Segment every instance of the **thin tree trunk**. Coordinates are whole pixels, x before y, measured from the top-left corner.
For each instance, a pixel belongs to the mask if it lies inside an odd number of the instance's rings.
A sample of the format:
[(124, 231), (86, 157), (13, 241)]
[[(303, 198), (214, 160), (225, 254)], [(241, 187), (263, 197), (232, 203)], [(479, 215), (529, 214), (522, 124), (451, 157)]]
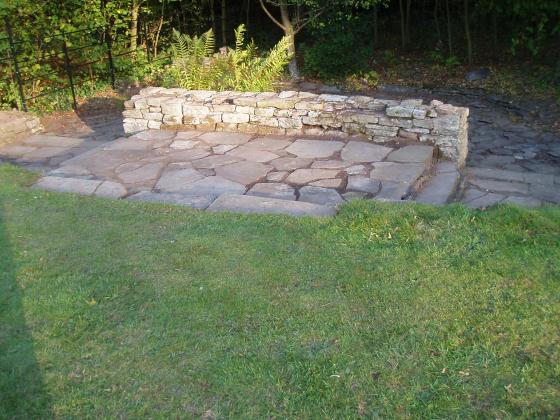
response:
[(407, 45), (410, 44), (410, 20), (411, 22), (410, 16), (411, 4), (411, 0), (407, 0), (406, 13), (406, 31), (405, 35), (406, 37), (406, 41)]
[(293, 79), (300, 79), (300, 73), (297, 62), (296, 55), (295, 35), (295, 31), (291, 20), (290, 21), (288, 5), (284, 2), (280, 4), (281, 17), (285, 35), (289, 40), (290, 44), (289, 45), (288, 52), (293, 56), (288, 66), (289, 71), (290, 75)]
[(221, 34), (223, 47), (227, 45), (227, 38), (226, 34), (227, 28), (227, 19), (226, 0), (221, 0)]
[(158, 52), (158, 48), (159, 40), (163, 24), (164, 18), (165, 4), (165, 0), (163, 0), (162, 3), (161, 14), (157, 29), (153, 47), (154, 59), (157, 58)]
[(473, 61), (473, 51), (471, 33), (470, 29), (469, 14), (469, 0), (464, 0), (464, 21), (465, 31), (467, 46), (467, 52), (468, 62), (470, 66)]
[(374, 42), (374, 46), (378, 46), (379, 45), (378, 28), (378, 7), (376, 3), (373, 7), (373, 30)]
[(401, 21), (401, 44), (403, 50), (406, 46), (405, 25), (405, 15), (404, 11), (403, 0), (399, 0), (399, 5)]
[(433, 13), (436, 31), (438, 39), (438, 44), (441, 40), (441, 32), (438, 15), (439, 4), (439, 0), (435, 0), (434, 5), (434, 11)]
[(130, 37), (130, 50), (135, 52), (137, 47), (138, 29), (138, 22), (139, 8), (140, 6), (138, 0), (132, 0), (131, 16)]
[(451, 31), (452, 31), (451, 26), (451, 20), (449, 4), (449, 0), (445, 0), (446, 9), (447, 29), (448, 41), (448, 45), (449, 55), (453, 54), (452, 42)]
[(210, 0), (209, 3), (210, 13), (212, 26), (212, 30), (215, 37), (217, 36), (217, 28), (215, 10), (215, 5), (214, 0)]

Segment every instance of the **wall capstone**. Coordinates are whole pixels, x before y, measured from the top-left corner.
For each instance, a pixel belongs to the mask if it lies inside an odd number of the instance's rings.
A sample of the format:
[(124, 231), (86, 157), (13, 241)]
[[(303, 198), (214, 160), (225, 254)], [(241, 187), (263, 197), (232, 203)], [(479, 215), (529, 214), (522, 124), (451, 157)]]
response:
[(272, 135), (302, 135), (346, 137), (352, 135), (362, 135), (377, 143), (387, 143), (400, 137), (410, 140), (429, 143), (437, 147), (443, 156), (456, 162), (459, 167), (464, 166), (468, 149), (468, 108), (457, 107), (434, 100), (427, 105), (420, 99), (408, 99), (400, 101), (387, 99), (379, 99), (367, 96), (347, 96), (293, 91), (254, 93), (225, 91), (225, 92), (187, 90), (179, 88), (167, 89), (159, 87), (147, 87), (125, 102), (124, 121), (124, 133), (131, 134), (144, 130), (181, 126), (191, 129), (209, 131), (240, 131), (253, 134)]

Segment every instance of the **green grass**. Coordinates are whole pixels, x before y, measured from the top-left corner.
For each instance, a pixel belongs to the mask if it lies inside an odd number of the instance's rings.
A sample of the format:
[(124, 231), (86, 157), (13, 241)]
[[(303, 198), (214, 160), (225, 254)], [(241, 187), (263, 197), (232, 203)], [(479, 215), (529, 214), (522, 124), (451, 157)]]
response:
[(502, 206), (483, 212), (469, 210), (459, 205), (443, 208), (363, 202), (345, 206), (338, 217), (331, 219), (201, 213), (182, 208), (148, 203), (115, 201), (27, 189), (35, 175), (5, 164), (0, 171), (0, 418), (197, 418), (209, 411), (219, 418), (323, 418), (386, 417), (461, 418), (558, 417), (560, 410), (560, 208), (533, 210)]

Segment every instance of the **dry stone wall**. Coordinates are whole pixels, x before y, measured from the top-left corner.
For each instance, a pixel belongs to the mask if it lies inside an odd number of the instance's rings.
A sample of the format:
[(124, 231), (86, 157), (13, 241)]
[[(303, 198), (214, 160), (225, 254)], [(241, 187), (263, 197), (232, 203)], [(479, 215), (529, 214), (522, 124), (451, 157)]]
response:
[(425, 105), (421, 99), (394, 100), (373, 98), (368, 96), (350, 96), (291, 91), (257, 93), (235, 92), (191, 91), (177, 88), (169, 89), (150, 87), (142, 90), (125, 103), (124, 120), (124, 131), (130, 134), (148, 129), (159, 129), (166, 126), (174, 127), (185, 126), (192, 129), (208, 131), (238, 131), (266, 135), (296, 135), (342, 137), (354, 135), (362, 135), (377, 143), (387, 143), (395, 140), (399, 137), (431, 144), (437, 147), (443, 156), (456, 162), (462, 168), (466, 159), (468, 143), (468, 108), (457, 107), (434, 100)]

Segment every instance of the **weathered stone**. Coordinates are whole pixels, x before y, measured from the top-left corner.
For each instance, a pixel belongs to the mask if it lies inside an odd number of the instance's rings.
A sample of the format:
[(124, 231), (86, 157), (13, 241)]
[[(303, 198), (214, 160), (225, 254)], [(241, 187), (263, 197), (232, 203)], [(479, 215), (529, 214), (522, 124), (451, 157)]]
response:
[(121, 198), (127, 195), (127, 189), (122, 184), (110, 181), (104, 181), (96, 189), (94, 194), (97, 196), (109, 198)]
[(339, 170), (319, 169), (298, 169), (293, 172), (287, 177), (286, 182), (297, 185), (304, 185), (321, 179), (336, 178), (340, 171)]
[(220, 145), (212, 147), (214, 154), (225, 154), (225, 153), (238, 147), (237, 145)]
[(466, 201), (466, 205), (471, 208), (486, 208), (499, 203), (506, 198), (504, 195), (490, 193), (486, 193), (480, 197), (475, 198), (467, 202)]
[(376, 194), (374, 198), (377, 200), (386, 201), (395, 201), (397, 202), (406, 199), (409, 193), (410, 189), (410, 184), (406, 182), (383, 181), (382, 183), (380, 192)]
[(240, 133), (218, 132), (209, 132), (201, 135), (199, 138), (206, 143), (210, 145), (215, 145), (228, 144), (239, 145), (247, 143), (252, 136)]
[(343, 183), (343, 179), (338, 178), (335, 178), (331, 179), (323, 179), (316, 181), (311, 182), (309, 185), (317, 187), (328, 188), (337, 189), (341, 187)]
[(200, 142), (195, 140), (175, 140), (168, 146), (172, 149), (181, 150), (187, 150), (191, 149), (200, 144)]
[(377, 137), (395, 137), (400, 129), (397, 127), (390, 127), (380, 126), (368, 125), (365, 129), (365, 133), (372, 136)]
[(246, 186), (218, 176), (208, 176), (198, 181), (188, 184), (182, 189), (181, 193), (185, 195), (204, 196), (219, 196), (223, 194), (243, 194), (246, 190)]
[(211, 111), (208, 106), (197, 105), (193, 105), (187, 103), (183, 105), (183, 115), (185, 116), (198, 117), (207, 115), (211, 113)]
[(348, 162), (343, 161), (339, 160), (317, 160), (312, 163), (311, 168), (314, 169), (342, 169), (348, 166)]
[(391, 106), (387, 107), (386, 112), (386, 114), (390, 117), (408, 118), (412, 118), (414, 109), (416, 107), (413, 105), (398, 105), (396, 106)]
[(381, 186), (381, 182), (377, 180), (374, 180), (368, 177), (360, 175), (348, 176), (348, 181), (346, 189), (350, 191), (355, 191), (364, 192), (368, 193), (375, 194), (379, 191)]
[(363, 165), (354, 165), (345, 169), (345, 172), (349, 175), (365, 175), (368, 173), (368, 169)]
[(370, 178), (383, 181), (389, 181), (411, 183), (418, 179), (426, 169), (425, 165), (416, 163), (405, 163), (384, 162), (376, 163), (370, 173)]
[(297, 169), (308, 167), (312, 163), (312, 159), (297, 158), (284, 157), (270, 161), (271, 166), (272, 164), (276, 170), (287, 171), (291, 171)]
[(509, 196), (503, 200), (503, 203), (519, 205), (519, 206), (528, 207), (538, 207), (542, 206), (542, 201), (538, 199), (528, 196)]
[(267, 180), (273, 182), (280, 182), (282, 181), (288, 176), (289, 172), (285, 171), (276, 171), (272, 172), (267, 173)]
[(245, 145), (244, 146), (240, 146), (229, 152), (228, 151), (228, 155), (235, 156), (249, 161), (262, 163), (271, 161), (279, 157), (277, 154), (267, 151), (249, 147)]
[(189, 184), (204, 178), (204, 176), (194, 169), (189, 168), (175, 170), (169, 169), (164, 172), (155, 186), (156, 189), (166, 192), (181, 192), (185, 186)]
[(447, 171), (444, 164), (438, 164), (435, 175), (430, 180), (428, 184), (417, 194), (416, 201), (424, 204), (443, 205), (449, 202), (455, 194), (460, 180), (460, 172), (455, 168), (451, 171)]
[(75, 178), (61, 177), (51, 176), (47, 176), (40, 179), (34, 186), (35, 188), (48, 190), (58, 192), (70, 192), (85, 195), (91, 195), (98, 188), (102, 181), (98, 180), (90, 180)]
[(203, 148), (196, 147), (191, 149), (183, 150), (176, 150), (178, 151), (173, 150), (169, 153), (168, 158), (171, 162), (196, 161), (200, 160), (210, 155), (210, 152)]
[(228, 195), (220, 196), (208, 209), (210, 211), (224, 211), (248, 213), (260, 213), (285, 214), (295, 216), (334, 216), (337, 210), (332, 206), (325, 206), (309, 203), (296, 201), (282, 200), (271, 198), (243, 195)]
[(233, 113), (223, 113), (222, 116), (222, 121), (225, 123), (244, 123), (249, 122), (249, 114)]
[(222, 166), (216, 168), (216, 174), (232, 181), (247, 185), (257, 182), (262, 179), (265, 179), (267, 173), (272, 170), (272, 166), (259, 163), (246, 161), (248, 162), (240, 162), (228, 165)]
[(135, 134), (132, 138), (143, 140), (153, 141), (162, 140), (169, 140), (175, 138), (175, 132), (171, 131), (157, 130), (146, 130), (139, 133)]
[(267, 137), (258, 137), (246, 144), (246, 146), (260, 150), (273, 151), (283, 149), (292, 143), (290, 140), (280, 137), (275, 137), (269, 136)]
[(224, 155), (213, 155), (215, 156), (210, 156), (196, 160), (192, 161), (192, 166), (197, 169), (214, 169), (220, 166), (232, 164), (240, 161), (240, 159), (232, 156)]
[(431, 165), (434, 154), (434, 148), (430, 146), (418, 145), (409, 145), (393, 151), (387, 158), (387, 161), (399, 162), (404, 163), (412, 163), (416, 162), (425, 164), (427, 166)]
[(216, 197), (213, 195), (204, 195), (200, 196), (186, 195), (175, 193), (158, 193), (146, 191), (143, 191), (128, 197), (131, 200), (153, 202), (157, 202), (161, 203), (179, 205), (201, 210), (205, 210), (212, 202)]
[(286, 200), (296, 200), (295, 189), (287, 184), (279, 183), (256, 183), (247, 193), (247, 195), (252, 195), (264, 197), (268, 197), (281, 199)]
[(341, 153), (342, 159), (349, 162), (375, 162), (382, 161), (394, 149), (374, 144), (354, 141), (350, 141), (344, 148)]
[(127, 184), (136, 184), (148, 182), (156, 179), (164, 166), (164, 162), (155, 162), (151, 163), (148, 163), (136, 169), (130, 171), (119, 173), (120, 180)]
[(344, 201), (340, 194), (333, 189), (310, 186), (306, 186), (299, 189), (299, 201), (307, 202), (312, 203), (323, 205), (336, 206)]
[(298, 139), (288, 147), (285, 150), (301, 158), (325, 158), (329, 157), (343, 148), (344, 143), (337, 141), (315, 140)]
[(485, 179), (471, 178), (469, 181), (470, 184), (475, 186), (482, 190), (494, 192), (506, 193), (529, 194), (529, 185), (524, 183), (499, 181)]

